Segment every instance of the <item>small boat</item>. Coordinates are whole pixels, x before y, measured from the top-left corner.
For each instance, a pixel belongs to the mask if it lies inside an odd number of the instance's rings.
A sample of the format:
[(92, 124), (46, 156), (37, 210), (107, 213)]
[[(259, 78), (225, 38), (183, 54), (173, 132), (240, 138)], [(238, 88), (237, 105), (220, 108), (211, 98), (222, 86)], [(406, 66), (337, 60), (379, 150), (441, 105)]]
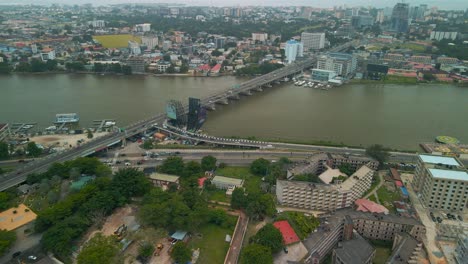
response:
[(57, 127), (55, 126), (50, 126), (45, 129), (47, 131), (53, 131), (57, 129)]
[(75, 123), (79, 122), (79, 118), (78, 114), (74, 113), (66, 113), (64, 114), (56, 114), (55, 124), (56, 123)]
[(25, 125), (21, 128), (26, 129), (30, 129), (34, 127), (33, 125)]

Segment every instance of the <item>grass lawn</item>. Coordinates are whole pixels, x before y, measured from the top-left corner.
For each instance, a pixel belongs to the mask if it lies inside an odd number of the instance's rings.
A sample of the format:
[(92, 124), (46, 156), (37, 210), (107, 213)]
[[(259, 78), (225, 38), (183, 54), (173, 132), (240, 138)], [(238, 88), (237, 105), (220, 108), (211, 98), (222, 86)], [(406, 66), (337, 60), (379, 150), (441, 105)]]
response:
[(93, 36), (93, 39), (97, 40), (98, 42), (102, 44), (103, 47), (108, 48), (123, 48), (128, 47), (128, 41), (130, 40), (134, 41), (138, 43), (141, 43), (141, 38), (139, 37), (134, 36), (130, 34), (123, 34), (119, 35), (103, 35)]
[(226, 168), (218, 169), (216, 171), (216, 175), (224, 176), (233, 178), (244, 179), (244, 185), (242, 185), (246, 188), (247, 192), (260, 191), (261, 178), (260, 176), (256, 176), (251, 173), (249, 167), (224, 167)]
[(391, 253), (392, 242), (390, 241), (389, 241), (369, 240), (370, 244), (376, 249), (376, 254), (373, 261), (374, 264), (385, 264)]
[(211, 200), (222, 202), (230, 203), (231, 199), (231, 198), (225, 195), (226, 191), (224, 190), (212, 190), (214, 191), (209, 191), (208, 195), (208, 199)]
[(395, 209), (393, 205), (393, 201), (397, 201), (401, 199), (400, 193), (399, 190), (392, 192), (387, 189), (385, 185), (382, 186), (382, 187), (377, 190), (377, 195), (381, 204), (388, 208), (389, 210), (394, 211)]
[(370, 187), (368, 191), (365, 192), (363, 196), (365, 196), (376, 188), (380, 183), (380, 178), (378, 174), (377, 176), (378, 172), (377, 172), (374, 176), (373, 180)]
[(386, 78), (387, 79), (383, 81), (386, 83), (400, 83), (413, 84), (417, 83), (417, 79), (414, 77), (408, 77), (391, 75), (387, 75)]
[(410, 49), (414, 51), (420, 52), (424, 52), (426, 49), (427, 48), (423, 45), (421, 45), (410, 43), (406, 43), (399, 45), (402, 49), (403, 48)]
[[(232, 235), (234, 230), (234, 226), (230, 228), (225, 228), (215, 225), (209, 224), (211, 225), (206, 225), (200, 228), (197, 232), (201, 234), (201, 238), (196, 235), (193, 235), (189, 243), (189, 247), (195, 249), (200, 248), (200, 256), (197, 263), (210, 264), (216, 264), (223, 263), (227, 252), (229, 248), (229, 243), (225, 242), (225, 238), (226, 234)], [(236, 219), (236, 216), (228, 216), (231, 217)]]
[(368, 199), (371, 201), (378, 203), (376, 198), (374, 194), (372, 195), (370, 195)]

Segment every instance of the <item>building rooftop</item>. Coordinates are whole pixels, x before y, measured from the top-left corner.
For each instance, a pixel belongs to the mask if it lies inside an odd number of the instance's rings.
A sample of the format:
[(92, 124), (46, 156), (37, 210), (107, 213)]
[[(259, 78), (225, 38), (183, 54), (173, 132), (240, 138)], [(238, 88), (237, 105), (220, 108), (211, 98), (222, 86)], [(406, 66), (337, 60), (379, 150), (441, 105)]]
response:
[(375, 250), (370, 244), (355, 231), (353, 231), (353, 239), (347, 241), (343, 241), (338, 248), (334, 249), (336, 254), (344, 263), (351, 264), (356, 264), (367, 263), (367, 261), (371, 256)]
[(4, 229), (8, 231), (14, 230), (35, 220), (37, 216), (33, 211), (23, 204), (21, 204), (17, 207), (14, 207), (0, 213), (0, 230)]
[(401, 233), (398, 235), (403, 236), (402, 240), (396, 247), (387, 261), (387, 263), (398, 264), (402, 263), (400, 264), (408, 263), (413, 254), (414, 249), (420, 244), (418, 241), (409, 235), (405, 233)]
[(454, 170), (438, 169), (430, 168), (429, 171), (434, 178), (463, 181), (468, 181), (468, 173), (465, 171)]
[(169, 182), (174, 182), (174, 183), (178, 181), (179, 177), (179, 176), (172, 175), (159, 173), (153, 173), (148, 177), (153, 180), (157, 180)]
[(278, 221), (273, 224), (281, 233), (283, 237), (284, 243), (286, 245), (287, 245), (301, 241), (287, 220), (282, 220), (284, 221)]
[(363, 177), (369, 173), (374, 171), (368, 167), (364, 165), (361, 167), (346, 180), (342, 183), (340, 184), (341, 190), (349, 190), (353, 188), (356, 183), (357, 182)]
[(333, 169), (327, 166), (327, 170), (321, 174), (319, 176), (320, 180), (325, 183), (328, 184), (330, 184), (334, 177), (345, 176), (347, 177), (347, 175), (343, 173), (338, 169)]
[(241, 179), (232, 178), (221, 176), (215, 176), (212, 180), (212, 182), (216, 182), (215, 181), (224, 183), (228, 184), (237, 185), (241, 185), (243, 184), (243, 180)]
[(455, 158), (451, 157), (441, 156), (431, 155), (427, 155), (421, 154), (423, 155), (419, 155), (420, 158), (424, 163), (439, 164), (447, 165), (452, 166), (461, 166), (461, 165)]
[(355, 203), (357, 207), (357, 211), (367, 212), (376, 213), (381, 213), (388, 214), (389, 212), (389, 210), (385, 207), (381, 205), (366, 199), (359, 199), (355, 201)]

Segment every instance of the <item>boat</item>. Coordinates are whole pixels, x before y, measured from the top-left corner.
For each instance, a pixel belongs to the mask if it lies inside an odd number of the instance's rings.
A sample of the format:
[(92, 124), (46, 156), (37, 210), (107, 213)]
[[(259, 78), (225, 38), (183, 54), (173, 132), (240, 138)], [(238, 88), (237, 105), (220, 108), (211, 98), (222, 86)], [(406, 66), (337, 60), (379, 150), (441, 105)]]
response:
[(63, 114), (56, 114), (55, 124), (56, 123), (75, 123), (79, 122), (79, 118), (78, 114), (74, 113), (65, 113)]
[(47, 131), (53, 131), (57, 129), (57, 127), (55, 126), (50, 126), (45, 129)]
[(21, 128), (24, 129), (30, 129), (34, 127), (33, 125), (25, 125)]
[(117, 122), (110, 121), (106, 121), (104, 125), (106, 127), (114, 126), (116, 123)]

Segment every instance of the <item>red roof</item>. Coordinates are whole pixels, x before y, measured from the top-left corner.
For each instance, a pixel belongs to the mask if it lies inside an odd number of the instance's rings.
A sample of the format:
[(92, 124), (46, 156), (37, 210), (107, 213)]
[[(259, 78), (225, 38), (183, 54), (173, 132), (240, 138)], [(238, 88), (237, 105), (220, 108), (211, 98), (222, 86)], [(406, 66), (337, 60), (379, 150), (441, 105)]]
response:
[(389, 212), (389, 210), (385, 207), (381, 205), (366, 199), (359, 199), (355, 201), (355, 203), (357, 207), (357, 211), (367, 212), (376, 213), (381, 213), (388, 214)]
[(395, 181), (401, 181), (401, 178), (399, 172), (394, 168), (390, 168), (390, 171), (392, 176)]
[(205, 71), (209, 71), (211, 68), (209, 64), (205, 64), (200, 66), (199, 65), (198, 70)]
[(395, 181), (396, 186), (398, 187), (402, 187), (403, 185), (401, 181), (397, 180), (398, 181)]
[(203, 177), (198, 179), (198, 183), (199, 187), (203, 187), (204, 185), (204, 183), (207, 179), (207, 177)]
[(282, 234), (285, 245), (288, 245), (294, 243), (301, 241), (300, 240), (293, 229), (290, 225), (287, 220), (282, 220), (284, 221), (278, 221), (273, 224)]
[(218, 72), (221, 68), (221, 64), (217, 64), (210, 70), (213, 72)]

